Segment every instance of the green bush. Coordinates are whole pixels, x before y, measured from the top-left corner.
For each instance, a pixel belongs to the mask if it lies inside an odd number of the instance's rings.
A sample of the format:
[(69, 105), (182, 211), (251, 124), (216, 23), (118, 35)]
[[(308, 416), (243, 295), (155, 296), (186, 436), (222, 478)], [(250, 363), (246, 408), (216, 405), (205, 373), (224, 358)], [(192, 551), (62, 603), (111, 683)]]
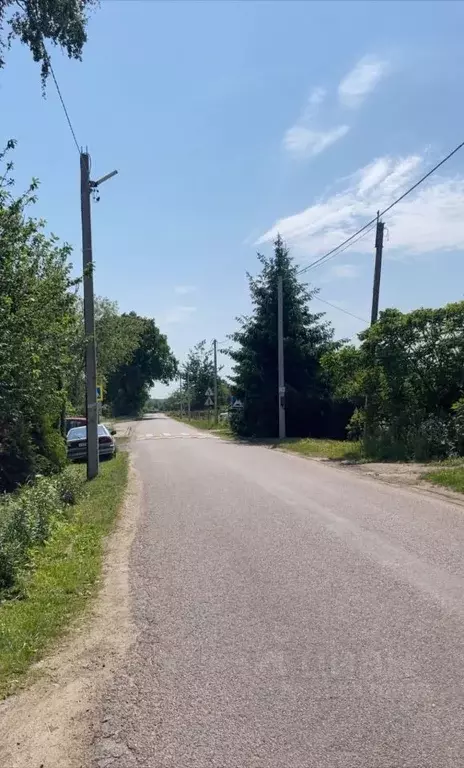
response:
[(21, 576), (30, 561), (32, 549), (44, 543), (49, 537), (54, 524), (66, 514), (67, 507), (75, 503), (83, 489), (84, 479), (78, 468), (69, 466), (61, 473), (52, 478), (39, 477), (33, 485), (25, 486), (19, 491), (3, 498), (0, 502), (0, 598), (21, 594)]
[(365, 411), (360, 408), (356, 408), (353, 413), (348, 423), (346, 430), (348, 440), (357, 441), (362, 439), (364, 434), (365, 428)]
[(451, 406), (452, 414), (454, 437), (457, 455), (464, 455), (464, 397), (462, 397)]

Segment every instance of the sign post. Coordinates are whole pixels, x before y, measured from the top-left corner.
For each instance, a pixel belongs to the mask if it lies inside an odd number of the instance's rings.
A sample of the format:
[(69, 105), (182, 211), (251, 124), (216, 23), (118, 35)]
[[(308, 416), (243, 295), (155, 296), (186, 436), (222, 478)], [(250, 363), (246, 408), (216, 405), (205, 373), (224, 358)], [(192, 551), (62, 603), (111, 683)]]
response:
[(208, 409), (209, 408), (214, 405), (213, 397), (214, 393), (212, 388), (209, 387), (206, 391), (205, 394), (206, 399), (205, 401), (205, 405)]

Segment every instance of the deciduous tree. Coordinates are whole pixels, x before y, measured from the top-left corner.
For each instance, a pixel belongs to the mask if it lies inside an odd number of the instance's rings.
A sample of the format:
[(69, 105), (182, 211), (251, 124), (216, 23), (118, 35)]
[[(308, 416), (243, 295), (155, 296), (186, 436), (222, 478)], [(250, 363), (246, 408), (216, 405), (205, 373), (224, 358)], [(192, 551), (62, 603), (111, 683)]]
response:
[(62, 48), (70, 58), (80, 59), (84, 45), (87, 39), (86, 30), (88, 13), (92, 6), (96, 5), (96, 0), (0, 0), (0, 68), (5, 67), (5, 52), (10, 46), (12, 40), (18, 38), (30, 49), (34, 60), (41, 65), (42, 80), (44, 84), (50, 72), (50, 65), (46, 45), (48, 41)]

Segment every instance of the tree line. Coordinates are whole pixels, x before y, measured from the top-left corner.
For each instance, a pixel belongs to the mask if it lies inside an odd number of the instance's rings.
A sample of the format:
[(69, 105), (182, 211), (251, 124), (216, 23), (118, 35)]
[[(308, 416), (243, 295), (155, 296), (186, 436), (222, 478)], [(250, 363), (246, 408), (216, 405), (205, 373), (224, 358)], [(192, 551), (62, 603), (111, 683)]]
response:
[[(242, 437), (275, 438), (278, 433), (277, 348), (277, 278), (282, 275), (287, 436), (292, 437), (330, 438), (360, 440), (366, 457), (382, 459), (428, 460), (464, 454), (464, 302), (457, 302), (438, 309), (421, 308), (407, 313), (385, 308), (376, 323), (359, 334), (357, 344), (335, 339), (334, 330), (323, 314), (312, 310), (312, 302), (318, 291), (307, 287), (298, 280), (298, 269), (282, 239), (278, 235), (272, 256), (257, 255), (262, 269), (256, 277), (248, 275), (252, 312), (238, 319), (238, 329), (230, 335), (228, 353), (232, 362), (232, 374), (224, 383), (225, 391), (241, 400), (244, 408), (231, 411), (231, 428)], [(211, 359), (203, 341), (190, 353), (186, 367), (191, 375), (193, 406), (203, 409), (205, 390), (212, 380)], [(178, 408), (180, 395), (179, 391), (168, 400), (170, 407)]]
[(405, 314), (393, 308), (381, 312), (378, 321), (358, 335), (359, 345), (334, 339), (334, 330), (321, 313), (311, 312), (311, 302), (318, 290), (309, 290), (298, 281), (298, 268), (280, 236), (275, 240), (273, 257), (258, 256), (263, 269), (257, 277), (249, 277), (253, 314), (239, 319), (240, 328), (230, 336), (233, 343), (229, 353), (233, 362), (232, 388), (244, 403), (244, 409), (234, 414), (232, 426), (240, 435), (269, 437), (277, 435), (277, 275), (283, 275), (285, 377), (287, 430), (289, 436), (343, 437), (362, 441), (365, 455), (381, 459), (439, 459), (464, 453), (464, 302), (457, 302), (438, 309), (421, 308)]
[[(187, 410), (187, 404), (189, 404), (191, 412), (203, 412), (209, 409), (212, 413), (212, 406), (207, 404), (208, 394), (214, 388), (215, 375), (212, 344), (209, 344), (206, 340), (202, 340), (189, 350), (185, 363), (178, 371), (179, 379), (179, 386), (170, 396), (161, 402), (157, 402), (158, 408), (165, 411), (176, 411)], [(222, 373), (222, 367), (219, 365), (217, 373), (217, 383), (218, 405), (220, 409), (224, 408), (228, 405), (230, 398), (230, 385)]]

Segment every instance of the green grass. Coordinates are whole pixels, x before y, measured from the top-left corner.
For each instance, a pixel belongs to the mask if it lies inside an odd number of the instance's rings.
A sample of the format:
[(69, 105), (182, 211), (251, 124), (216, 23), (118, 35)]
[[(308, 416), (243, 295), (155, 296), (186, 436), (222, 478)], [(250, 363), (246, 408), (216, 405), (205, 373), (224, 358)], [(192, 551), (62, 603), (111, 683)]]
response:
[(445, 487), (464, 494), (464, 469), (463, 465), (458, 467), (453, 467), (445, 469), (440, 469), (424, 474), (423, 478), (431, 483)]
[(95, 593), (102, 565), (104, 536), (110, 531), (124, 496), (128, 474), (128, 454), (122, 451), (112, 460), (101, 463), (99, 476), (88, 484), (83, 497), (74, 508), (72, 520), (59, 522), (47, 543), (33, 552), (33, 567), (26, 586), (26, 598), (15, 601), (6, 601), (0, 604), (0, 699), (12, 692), (18, 685), (32, 663), (40, 659), (53, 641), (84, 608), (89, 598)]
[[(279, 448), (303, 455), (338, 460), (347, 460), (358, 461), (363, 458), (360, 442), (342, 441), (309, 438), (295, 439), (290, 438), (283, 441), (270, 439), (252, 439), (248, 441), (274, 448)], [(189, 420), (186, 416), (181, 419), (177, 414), (170, 413), (170, 417), (196, 428), (211, 431), (224, 436), (234, 438), (233, 434), (228, 423), (221, 423), (216, 427), (212, 419), (205, 419), (193, 418)]]
[(216, 425), (214, 423), (214, 419), (194, 418), (190, 419), (186, 416), (182, 418), (177, 414), (170, 413), (169, 416), (174, 419), (182, 423), (184, 423), (192, 427), (208, 431), (212, 431), (216, 434), (223, 436), (232, 438), (233, 434), (228, 423), (226, 422), (221, 422)]
[(326, 439), (303, 438), (301, 439), (289, 439), (282, 441), (276, 441), (273, 446), (305, 456), (325, 458), (333, 460), (350, 460), (357, 461), (362, 458), (361, 444), (358, 442), (330, 440)]

